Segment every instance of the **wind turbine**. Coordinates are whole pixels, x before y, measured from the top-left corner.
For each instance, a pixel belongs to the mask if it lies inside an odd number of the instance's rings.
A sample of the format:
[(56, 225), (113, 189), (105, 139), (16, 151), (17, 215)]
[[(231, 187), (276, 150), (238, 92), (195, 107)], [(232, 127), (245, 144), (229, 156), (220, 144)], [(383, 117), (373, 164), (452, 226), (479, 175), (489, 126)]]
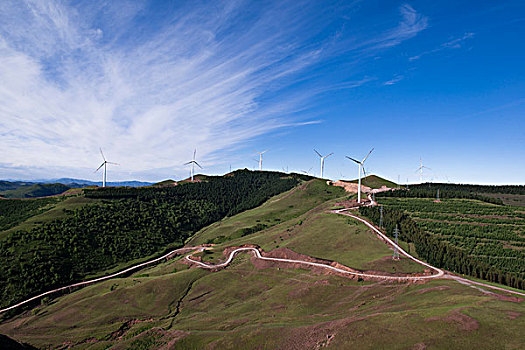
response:
[(100, 168), (104, 167), (103, 183), (103, 187), (106, 187), (107, 169), (107, 164), (120, 165), (117, 163), (107, 161), (103, 153), (101, 148), (100, 147), (100, 152), (102, 156), (104, 161), (103, 162), (95, 171), (95, 174)]
[(423, 169), (425, 169), (432, 170), (432, 169), (427, 167), (423, 165), (421, 157), (420, 158), (420, 166), (416, 171), (416, 172), (419, 171), (420, 173), (420, 183), (423, 183)]
[(319, 152), (314, 149), (314, 152), (320, 157), (321, 163), (321, 178), (323, 178), (324, 170), (324, 159), (328, 157), (333, 154), (333, 152), (325, 156), (322, 156)]
[(184, 164), (185, 165), (192, 164), (191, 171), (191, 182), (195, 181), (194, 180), (194, 169), (195, 165), (202, 169), (202, 168), (196, 161), (196, 148), (194, 151), (193, 158), (192, 160)]
[(359, 165), (358, 178), (358, 203), (361, 203), (361, 170), (363, 170), (363, 173), (366, 174), (366, 171), (364, 167), (364, 163), (374, 149), (373, 147), (361, 162), (348, 156), (346, 156), (346, 157)]
[(263, 170), (262, 169), (262, 155), (268, 151), (269, 150), (266, 150), (262, 152), (257, 152), (255, 153), (259, 154), (259, 171)]
[(308, 171), (304, 170), (302, 170), (300, 171), (307, 175), (310, 175), (310, 173), (313, 167), (310, 167)]

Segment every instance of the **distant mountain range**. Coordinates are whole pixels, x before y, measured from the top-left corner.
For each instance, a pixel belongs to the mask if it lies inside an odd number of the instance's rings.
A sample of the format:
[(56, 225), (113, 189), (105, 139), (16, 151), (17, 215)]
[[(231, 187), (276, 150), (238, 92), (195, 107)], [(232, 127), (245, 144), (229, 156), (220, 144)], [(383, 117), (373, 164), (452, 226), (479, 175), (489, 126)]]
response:
[[(9, 182), (19, 184), (17, 187), (24, 186), (24, 185), (28, 186), (32, 185), (36, 183), (59, 183), (67, 185), (70, 187), (100, 186), (102, 186), (102, 181), (93, 181), (80, 179), (70, 178), (58, 178), (56, 179), (40, 179), (29, 181), (12, 180), (8, 180), (0, 181), (0, 183), (5, 182)], [(124, 186), (133, 187), (139, 187), (152, 185), (153, 183), (148, 182), (136, 181), (118, 181), (116, 182), (107, 182), (106, 185), (112, 187)]]
[[(57, 179), (49, 179), (29, 181), (7, 180), (0, 180), (0, 196), (8, 198), (29, 198), (42, 197), (60, 194), (72, 188), (76, 188), (90, 186), (102, 186), (102, 182), (96, 182), (87, 180), (68, 178), (61, 178)], [(125, 186), (130, 187), (139, 187), (152, 185), (153, 183), (137, 181), (122, 181), (118, 182), (107, 182), (106, 186), (113, 187)]]

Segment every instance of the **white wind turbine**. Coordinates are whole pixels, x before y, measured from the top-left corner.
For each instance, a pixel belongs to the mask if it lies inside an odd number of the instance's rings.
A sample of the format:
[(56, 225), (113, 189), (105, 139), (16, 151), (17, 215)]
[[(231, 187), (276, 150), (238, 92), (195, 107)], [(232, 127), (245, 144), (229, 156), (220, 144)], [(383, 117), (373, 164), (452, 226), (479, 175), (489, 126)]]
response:
[(202, 168), (196, 161), (196, 148), (194, 151), (193, 158), (192, 160), (184, 164), (185, 165), (191, 164), (192, 165), (191, 170), (191, 182), (195, 181), (194, 180), (194, 169), (195, 165), (202, 169)]
[(259, 166), (259, 171), (263, 170), (262, 169), (262, 163), (263, 159), (262, 155), (268, 151), (269, 150), (266, 150), (262, 152), (256, 152), (259, 156), (259, 162), (258, 160)]
[(366, 171), (364, 167), (364, 163), (374, 149), (373, 147), (361, 162), (348, 156), (345, 157), (353, 161), (359, 165), (358, 178), (358, 203), (361, 203), (361, 169), (366, 175)]
[(423, 169), (425, 169), (432, 170), (432, 169), (427, 167), (423, 165), (421, 157), (420, 158), (420, 167), (415, 171), (418, 172), (419, 170), (420, 176), (420, 183), (423, 183)]
[(333, 154), (333, 152), (325, 156), (322, 156), (319, 152), (314, 149), (314, 152), (320, 157), (321, 165), (321, 176), (319, 177), (323, 178), (324, 170), (324, 159), (328, 157)]
[(103, 162), (95, 171), (95, 174), (100, 168), (104, 167), (103, 182), (103, 187), (106, 187), (107, 169), (107, 164), (120, 165), (117, 163), (107, 161), (103, 153), (101, 148), (100, 147), (100, 152), (102, 156), (104, 161)]

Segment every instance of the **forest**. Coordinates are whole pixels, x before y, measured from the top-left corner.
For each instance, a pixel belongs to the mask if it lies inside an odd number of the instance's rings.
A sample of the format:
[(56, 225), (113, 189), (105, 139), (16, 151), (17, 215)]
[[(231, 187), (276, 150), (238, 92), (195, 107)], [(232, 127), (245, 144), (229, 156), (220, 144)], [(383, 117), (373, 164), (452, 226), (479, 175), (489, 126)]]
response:
[[(384, 198), (379, 201), (383, 208), (385, 233), (391, 235), (395, 226), (399, 226), (401, 239), (410, 243), (414, 243), (417, 254), (431, 264), (456, 272), (521, 289), (525, 289), (525, 222), (525, 214), (516, 208), (489, 204), (466, 199), (448, 199), (441, 203), (436, 203), (429, 199)], [(360, 212), (369, 218), (377, 225), (380, 220), (380, 207), (361, 207)]]
[(102, 199), (98, 202), (73, 211), (65, 218), (41, 225), (27, 232), (23, 231), (14, 232), (0, 241), (0, 306), (5, 306), (48, 289), (76, 281), (135, 259), (144, 258), (183, 245), (185, 240), (201, 228), (223, 218), (257, 206), (273, 196), (292, 188), (300, 181), (300, 177), (267, 172), (253, 172), (242, 170), (225, 177), (210, 177), (204, 182), (188, 183), (168, 188), (106, 188), (86, 190), (86, 197)]
[(15, 226), (30, 217), (39, 214), (45, 210), (43, 208), (50, 204), (54, 204), (60, 200), (59, 198), (41, 198), (30, 200), (8, 199), (4, 199), (0, 200), (0, 231), (3, 231)]

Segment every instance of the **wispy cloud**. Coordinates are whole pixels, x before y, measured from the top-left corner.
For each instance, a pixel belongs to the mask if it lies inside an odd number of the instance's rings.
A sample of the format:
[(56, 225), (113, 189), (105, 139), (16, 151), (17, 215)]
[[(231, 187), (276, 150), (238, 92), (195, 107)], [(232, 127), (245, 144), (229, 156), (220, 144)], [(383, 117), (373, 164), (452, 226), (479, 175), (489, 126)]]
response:
[(434, 49), (426, 51), (423, 52), (417, 55), (410, 57), (409, 60), (412, 61), (420, 59), (423, 56), (436, 53), (444, 50), (453, 49), (458, 49), (462, 47), (463, 47), (464, 42), (474, 37), (474, 33), (466, 33), (461, 37), (453, 39), (442, 44), (438, 47)]
[[(166, 169), (182, 163), (197, 145), (201, 158), (277, 129), (317, 123), (300, 116), (314, 95), (331, 88), (329, 84), (316, 89), (291, 92), (288, 87), (308, 77), (307, 70), (344, 51), (359, 49), (355, 47), (333, 50), (330, 42), (316, 39), (330, 23), (330, 8), (323, 14), (297, 2), (277, 2), (271, 5), (249, 5), (241, 1), (215, 2), (213, 7), (195, 5), (172, 9), (164, 16), (159, 16), (147, 1), (97, 3), (89, 1), (77, 3), (44, 0), (7, 0), (0, 3), (0, 145), (2, 167), (69, 168), (95, 167), (100, 162), (98, 148), (103, 147), (109, 158), (122, 164), (121, 173), (142, 172), (152, 169)], [(427, 26), (427, 20), (407, 4), (400, 9), (402, 19), (396, 27), (370, 37), (367, 47), (378, 50), (394, 46), (414, 36)], [(336, 88), (343, 89), (360, 86), (369, 80), (358, 80), (339, 84)], [(142, 18), (156, 15), (147, 21)]]
[(424, 30), (428, 27), (428, 18), (415, 10), (413, 7), (408, 4), (404, 4), (399, 9), (402, 19), (396, 27), (388, 31), (383, 35), (375, 39), (370, 41), (371, 48), (380, 49), (392, 47), (397, 45), (406, 40), (413, 38), (420, 32)]
[(389, 80), (383, 83), (383, 85), (389, 86), (387, 85), (393, 85), (400, 81), (404, 79), (404, 76), (402, 75), (396, 75), (396, 76)]

